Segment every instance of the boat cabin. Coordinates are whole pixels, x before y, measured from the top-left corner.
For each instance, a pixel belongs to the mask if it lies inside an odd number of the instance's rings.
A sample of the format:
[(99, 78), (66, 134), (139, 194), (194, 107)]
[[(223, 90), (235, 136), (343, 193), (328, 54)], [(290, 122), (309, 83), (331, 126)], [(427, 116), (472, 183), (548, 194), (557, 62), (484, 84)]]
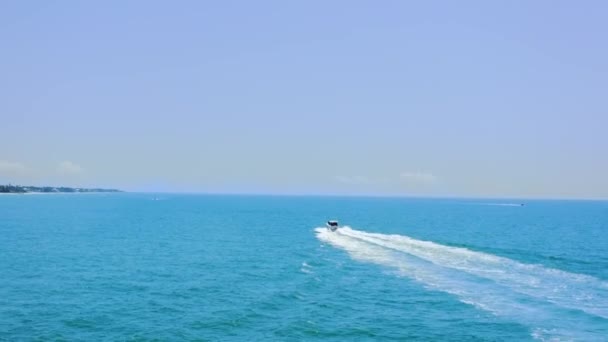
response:
[(338, 221), (332, 220), (328, 221), (327, 222), (327, 226), (331, 231), (335, 231), (339, 226)]

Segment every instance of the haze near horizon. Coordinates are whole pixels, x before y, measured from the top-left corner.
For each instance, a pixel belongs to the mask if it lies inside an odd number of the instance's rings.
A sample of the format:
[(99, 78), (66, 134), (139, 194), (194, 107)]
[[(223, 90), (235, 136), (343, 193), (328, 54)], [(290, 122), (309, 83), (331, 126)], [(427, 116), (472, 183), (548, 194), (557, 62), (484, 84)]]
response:
[(608, 47), (606, 41), (608, 4), (600, 1), (573, 2), (561, 1), (367, 2), (363, 1), (307, 2), (157, 2), (137, 1), (73, 2), (7, 1), (0, 4), (0, 88), (1, 133), (0, 138), (0, 183), (117, 188), (132, 191), (309, 194), (589, 198), (608, 198), (608, 109), (607, 105)]

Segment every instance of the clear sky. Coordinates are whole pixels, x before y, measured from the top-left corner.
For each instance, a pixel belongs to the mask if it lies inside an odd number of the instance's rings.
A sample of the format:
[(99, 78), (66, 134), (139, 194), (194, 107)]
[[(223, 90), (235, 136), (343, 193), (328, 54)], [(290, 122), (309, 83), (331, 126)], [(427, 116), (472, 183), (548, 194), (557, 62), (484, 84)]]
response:
[(517, 1), (0, 1), (0, 183), (116, 187), (134, 191), (166, 191), (256, 193), (608, 198), (608, 2), (604, 1)]

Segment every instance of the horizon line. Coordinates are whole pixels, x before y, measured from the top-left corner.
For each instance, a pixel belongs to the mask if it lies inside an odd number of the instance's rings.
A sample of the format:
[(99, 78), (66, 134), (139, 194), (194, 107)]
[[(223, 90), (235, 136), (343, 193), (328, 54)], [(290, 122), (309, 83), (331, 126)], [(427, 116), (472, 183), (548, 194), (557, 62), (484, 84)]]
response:
[(329, 193), (275, 193), (253, 192), (215, 192), (193, 191), (135, 191), (123, 190), (123, 193), (154, 194), (192, 195), (212, 195), (235, 196), (248, 196), (303, 197), (347, 197), (370, 198), (405, 198), (428, 199), (453, 199), (508, 200), (545, 200), (600, 201), (608, 201), (608, 197), (555, 197), (533, 196), (524, 196), (520, 197), (512, 196), (504, 196), (458, 195), (430, 195), (414, 194), (410, 195), (402, 194), (351, 194)]

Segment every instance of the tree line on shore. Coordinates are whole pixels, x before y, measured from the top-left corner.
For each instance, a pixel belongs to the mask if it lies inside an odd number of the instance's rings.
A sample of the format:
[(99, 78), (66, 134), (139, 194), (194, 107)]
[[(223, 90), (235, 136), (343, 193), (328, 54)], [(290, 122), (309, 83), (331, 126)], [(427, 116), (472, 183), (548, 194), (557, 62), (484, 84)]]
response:
[(7, 184), (9, 185), (0, 185), (0, 193), (74, 193), (97, 192), (121, 192), (121, 190), (113, 189), (89, 188), (75, 188), (69, 187), (33, 186), (26, 186)]

